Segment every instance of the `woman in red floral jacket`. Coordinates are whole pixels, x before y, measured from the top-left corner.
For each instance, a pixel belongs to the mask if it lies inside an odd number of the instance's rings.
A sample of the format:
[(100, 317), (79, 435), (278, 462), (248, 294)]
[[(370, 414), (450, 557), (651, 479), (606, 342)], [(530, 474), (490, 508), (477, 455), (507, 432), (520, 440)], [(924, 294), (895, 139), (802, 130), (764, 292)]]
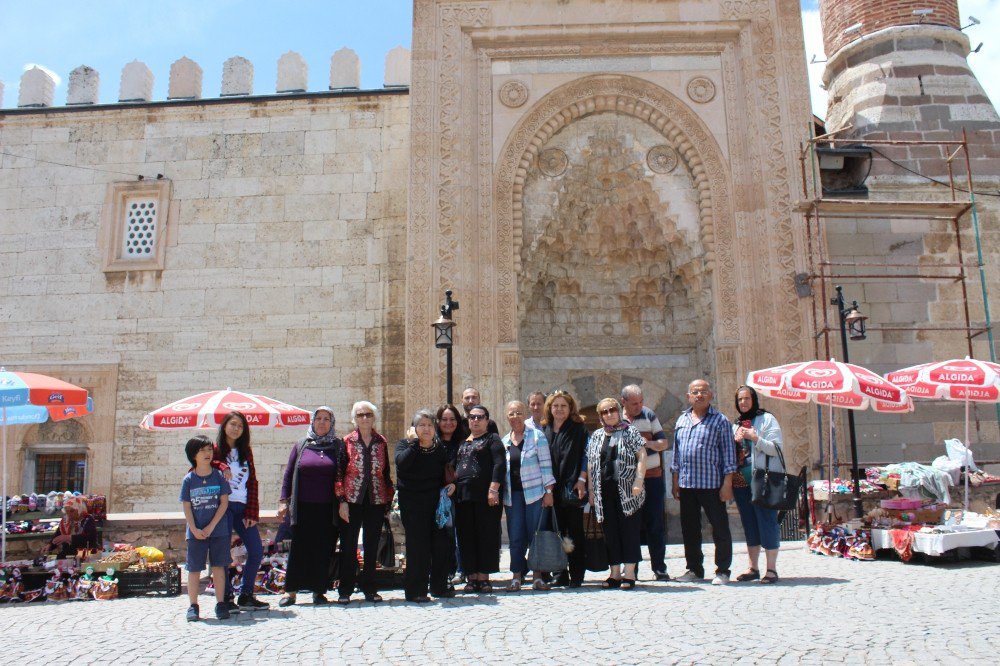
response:
[[(348, 604), (357, 584), (367, 601), (379, 602), (383, 599), (377, 592), (374, 577), (376, 557), (383, 521), (395, 494), (390, 472), (390, 463), (387, 440), (373, 428), (378, 411), (368, 400), (354, 403), (351, 412), (351, 420), (357, 428), (344, 438), (344, 458), (338, 467), (335, 491), (340, 502), (339, 515), (341, 522), (341, 546), (339, 603)], [(362, 573), (358, 578), (356, 555), (359, 533), (363, 528), (364, 566)]]

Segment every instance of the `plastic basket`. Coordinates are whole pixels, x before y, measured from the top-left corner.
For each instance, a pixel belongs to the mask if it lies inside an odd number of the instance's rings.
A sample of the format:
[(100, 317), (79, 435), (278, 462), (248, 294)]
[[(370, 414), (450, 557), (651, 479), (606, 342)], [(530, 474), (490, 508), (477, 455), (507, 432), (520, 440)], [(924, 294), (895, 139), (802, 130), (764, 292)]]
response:
[(149, 594), (159, 594), (165, 596), (178, 596), (181, 592), (181, 572), (179, 567), (175, 566), (161, 571), (132, 571), (124, 570), (115, 574), (119, 581), (118, 586), (120, 597), (134, 597)]

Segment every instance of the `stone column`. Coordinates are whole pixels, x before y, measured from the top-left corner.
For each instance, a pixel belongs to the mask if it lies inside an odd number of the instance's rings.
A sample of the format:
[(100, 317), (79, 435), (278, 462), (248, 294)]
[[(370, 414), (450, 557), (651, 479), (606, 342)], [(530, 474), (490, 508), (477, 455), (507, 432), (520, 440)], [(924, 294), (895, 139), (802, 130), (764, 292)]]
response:
[(356, 52), (351, 49), (344, 47), (335, 52), (331, 58), (329, 90), (360, 89), (360, 61)]
[(410, 85), (411, 77), (411, 55), (409, 50), (401, 46), (398, 46), (388, 52), (385, 63), (385, 68), (384, 87), (404, 87)]
[(304, 92), (308, 89), (308, 67), (301, 54), (290, 51), (281, 56), (278, 62), (276, 92), (281, 93)]
[(253, 87), (254, 67), (248, 59), (238, 56), (230, 57), (224, 64), (222, 80), (221, 96), (230, 96), (251, 95)]
[(173, 63), (170, 69), (168, 92), (168, 99), (197, 99), (201, 97), (203, 72), (199, 65), (185, 56)]
[(151, 102), (154, 79), (152, 72), (146, 64), (138, 60), (134, 60), (126, 65), (122, 70), (119, 97), (119, 102)]

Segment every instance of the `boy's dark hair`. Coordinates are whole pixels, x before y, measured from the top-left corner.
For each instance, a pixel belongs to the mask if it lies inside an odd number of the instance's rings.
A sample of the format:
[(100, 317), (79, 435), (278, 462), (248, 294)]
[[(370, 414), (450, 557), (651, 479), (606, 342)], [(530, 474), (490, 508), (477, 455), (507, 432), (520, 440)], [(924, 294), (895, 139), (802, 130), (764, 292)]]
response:
[(206, 447), (213, 448), (213, 443), (209, 438), (203, 435), (199, 435), (188, 440), (185, 446), (185, 453), (192, 467), (196, 465), (195, 457), (199, 451)]

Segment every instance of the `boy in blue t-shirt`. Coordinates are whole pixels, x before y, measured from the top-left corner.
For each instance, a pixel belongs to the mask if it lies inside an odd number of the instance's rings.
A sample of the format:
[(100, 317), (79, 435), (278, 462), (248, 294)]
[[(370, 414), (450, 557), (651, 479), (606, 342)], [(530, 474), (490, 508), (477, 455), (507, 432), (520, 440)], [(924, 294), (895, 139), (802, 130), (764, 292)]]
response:
[(227, 517), (228, 497), (231, 493), (230, 486), (222, 474), (211, 465), (213, 454), (213, 444), (206, 436), (198, 436), (189, 440), (185, 447), (187, 457), (194, 468), (183, 479), (180, 496), (187, 525), (187, 561), (190, 607), (187, 613), (187, 621), (197, 621), (199, 617), (198, 595), (200, 588), (201, 573), (205, 567), (207, 557), (211, 562), (211, 573), (215, 589), (216, 599), (215, 616), (220, 620), (228, 619), (231, 615), (224, 599), (226, 570), (231, 563), (230, 546), (230, 528)]

